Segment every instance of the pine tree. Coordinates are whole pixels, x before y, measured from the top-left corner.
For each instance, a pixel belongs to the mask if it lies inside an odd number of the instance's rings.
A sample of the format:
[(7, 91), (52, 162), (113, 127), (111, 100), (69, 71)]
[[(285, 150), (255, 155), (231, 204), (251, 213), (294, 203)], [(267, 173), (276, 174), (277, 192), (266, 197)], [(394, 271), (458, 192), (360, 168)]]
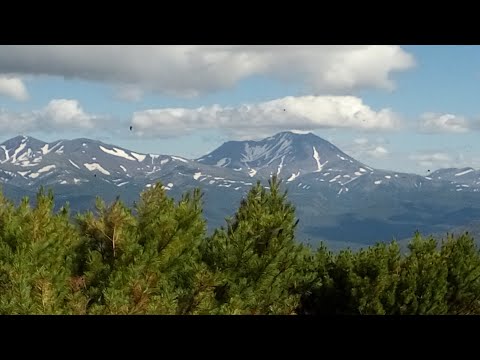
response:
[(203, 259), (210, 269), (219, 275), (223, 282), (215, 290), (218, 307), (217, 313), (238, 314), (293, 314), (298, 304), (300, 295), (294, 291), (303, 280), (301, 267), (305, 256), (304, 248), (295, 242), (295, 228), (297, 224), (294, 207), (286, 200), (286, 192), (280, 193), (280, 183), (276, 177), (271, 178), (268, 191), (258, 182), (250, 191), (241, 204), (233, 219), (228, 219), (226, 228), (218, 229), (203, 245)]
[(347, 249), (334, 256), (322, 247), (317, 253), (317, 269), (321, 280), (312, 288), (311, 292), (303, 294), (301, 306), (303, 313), (318, 314), (387, 314), (392, 312), (396, 303), (396, 287), (399, 280), (400, 266), (400, 254), (398, 245), (394, 243), (388, 245), (381, 243), (355, 253)]
[(82, 282), (83, 287), (82, 291), (88, 300), (88, 311), (92, 313), (102, 313), (107, 306), (107, 290), (110, 285), (112, 273), (119, 267), (125, 270), (122, 266), (126, 258), (132, 257), (132, 250), (135, 246), (134, 242), (135, 220), (128, 208), (118, 199), (108, 207), (102, 199), (97, 198), (96, 205), (97, 217), (91, 212), (78, 216), (77, 221), (83, 241), (77, 249), (76, 272), (76, 278)]
[(437, 250), (437, 241), (431, 237), (424, 240), (418, 232), (409, 245), (410, 252), (402, 262), (402, 269), (397, 291), (397, 308), (396, 313), (404, 315), (434, 315), (445, 314), (448, 309), (446, 299), (448, 288), (448, 284), (447, 280), (448, 270), (447, 262)]
[(7, 314), (55, 314), (68, 313), (67, 303), (71, 293), (70, 288), (70, 277), (72, 272), (73, 250), (75, 243), (78, 239), (74, 228), (69, 221), (69, 215), (68, 206), (63, 208), (58, 214), (53, 214), (54, 199), (51, 190), (47, 195), (42, 187), (37, 195), (36, 206), (32, 209), (29, 204), (28, 198), (24, 198), (17, 209), (1, 196), (0, 203), (0, 261), (1, 275), (0, 312)]
[(142, 193), (140, 201), (136, 207), (137, 218), (119, 200), (107, 208), (103, 202), (98, 201), (98, 218), (89, 213), (79, 219), (80, 229), (86, 240), (83, 246), (79, 263), (79, 274), (85, 277), (86, 293), (90, 300), (88, 313), (125, 314), (141, 314), (152, 313), (161, 314), (207, 312), (213, 296), (213, 288), (210, 284), (212, 277), (200, 263), (198, 246), (205, 235), (206, 226), (202, 215), (201, 194), (198, 189), (190, 193), (186, 192), (177, 204), (168, 197), (162, 185), (159, 183)]
[(447, 235), (447, 239), (442, 243), (441, 254), (446, 263), (448, 273), (447, 277), (448, 287), (446, 298), (449, 314), (458, 314), (462, 315), (469, 314), (480, 314), (480, 255), (473, 239), (467, 232), (457, 237), (451, 235)]

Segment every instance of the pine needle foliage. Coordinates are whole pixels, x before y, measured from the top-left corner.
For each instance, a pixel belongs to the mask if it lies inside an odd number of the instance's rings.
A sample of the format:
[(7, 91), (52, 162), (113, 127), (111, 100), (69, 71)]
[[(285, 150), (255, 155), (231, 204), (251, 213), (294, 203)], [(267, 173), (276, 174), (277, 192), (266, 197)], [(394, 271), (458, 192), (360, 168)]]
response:
[(176, 315), (243, 314), (276, 314), (281, 315), (308, 314), (397, 315), (480, 314), (480, 253), (473, 238), (467, 233), (456, 236), (449, 234), (441, 242), (416, 233), (406, 253), (402, 253), (397, 243), (379, 243), (356, 252), (347, 249), (335, 254), (322, 244), (315, 250), (298, 242), (295, 232), (299, 221), (279, 179), (273, 175), (267, 186), (257, 183), (241, 202), (234, 216), (225, 220), (227, 224), (207, 236), (201, 192), (197, 189), (185, 192), (178, 201), (168, 196), (161, 182), (142, 192), (137, 204), (131, 209), (118, 199), (109, 204), (97, 197), (95, 211), (72, 215), (67, 204), (55, 212), (53, 192), (40, 188), (33, 206), (27, 197), (15, 204), (0, 193), (0, 314), (169, 314)]

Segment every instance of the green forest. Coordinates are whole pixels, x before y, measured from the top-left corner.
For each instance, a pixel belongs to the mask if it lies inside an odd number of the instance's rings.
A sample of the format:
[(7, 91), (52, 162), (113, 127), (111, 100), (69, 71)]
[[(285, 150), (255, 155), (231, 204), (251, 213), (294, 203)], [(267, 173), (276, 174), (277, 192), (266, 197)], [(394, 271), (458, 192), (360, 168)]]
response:
[(108, 205), (98, 197), (95, 212), (71, 214), (67, 204), (55, 213), (53, 193), (40, 189), (33, 207), (27, 197), (17, 204), (0, 194), (0, 314), (93, 314), (244, 315), (372, 314), (383, 315), (446, 314), (480, 314), (480, 254), (472, 237), (467, 233), (455, 237), (449, 234), (440, 242), (416, 233), (405, 253), (396, 242), (382, 243), (354, 252), (347, 249), (334, 254), (325, 246), (314, 249), (301, 243), (294, 235), (299, 220), (278, 179), (273, 176), (267, 188), (259, 182), (252, 187), (233, 217), (226, 219), (226, 224), (209, 235), (202, 211), (202, 192), (198, 189), (187, 192), (177, 201), (168, 196), (160, 183), (141, 193), (138, 201), (131, 209), (119, 200)]

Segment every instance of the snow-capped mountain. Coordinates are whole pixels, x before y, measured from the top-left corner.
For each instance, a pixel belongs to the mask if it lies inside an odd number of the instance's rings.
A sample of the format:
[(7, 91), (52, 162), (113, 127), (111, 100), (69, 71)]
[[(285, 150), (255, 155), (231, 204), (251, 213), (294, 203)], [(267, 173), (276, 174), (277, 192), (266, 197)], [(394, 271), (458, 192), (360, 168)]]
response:
[(447, 181), (454, 185), (458, 188), (470, 188), (477, 189), (480, 185), (480, 171), (474, 169), (470, 167), (465, 168), (453, 168), (441, 169), (434, 172), (430, 175), (431, 178), (439, 180)]
[(333, 169), (355, 170), (362, 168), (372, 169), (350, 157), (332, 144), (311, 133), (305, 134), (300, 134), (289, 132), (282, 132), (271, 137), (258, 141), (231, 141), (227, 142), (209, 154), (196, 160), (201, 163), (231, 169), (238, 172), (242, 172), (251, 176), (267, 177), (274, 174), (291, 181), (300, 176), (311, 173), (318, 173), (328, 168)]
[[(228, 170), (214, 169), (213, 174), (210, 167), (179, 156), (169, 155), (144, 154), (89, 139), (61, 140), (50, 143), (46, 143), (31, 137), (19, 136), (0, 144), (0, 182), (37, 189), (40, 185), (52, 186), (90, 184), (101, 181), (117, 187), (125, 186), (129, 184), (148, 187), (157, 180), (162, 180), (168, 191), (177, 183), (184, 183), (181, 179), (186, 177), (190, 180), (207, 184), (228, 187), (237, 183), (234, 179), (242, 178), (241, 174), (231, 174), (231, 179), (225, 179), (229, 174)], [(252, 186), (251, 180), (245, 181), (239, 181), (238, 186)]]
[[(276, 174), (282, 179), (302, 221), (299, 228), (302, 234), (314, 240), (343, 240), (352, 233), (358, 239), (374, 241), (393, 235), (402, 238), (410, 235), (417, 227), (438, 231), (440, 226), (461, 225), (480, 216), (480, 172), (471, 168), (438, 170), (427, 176), (375, 169), (354, 159), (327, 141), (313, 134), (299, 134), (283, 132), (259, 141), (229, 141), (205, 156), (195, 160), (172, 155), (146, 154), (88, 139), (60, 140), (49, 143), (26, 136), (18, 136), (0, 144), (0, 180), (6, 193), (18, 198), (23, 193), (30, 196), (42, 185), (52, 188), (60, 202), (70, 201), (72, 209), (83, 210), (93, 206), (95, 195), (102, 195), (107, 201), (121, 195), (128, 203), (136, 200), (140, 191), (159, 181), (174, 197), (191, 188), (200, 187), (205, 193), (205, 214), (211, 226), (222, 225), (225, 217), (233, 214), (240, 200), (255, 182), (260, 180), (265, 185), (270, 176)], [(376, 229), (373, 234), (365, 229)], [(338, 232), (340, 228), (349, 233)]]

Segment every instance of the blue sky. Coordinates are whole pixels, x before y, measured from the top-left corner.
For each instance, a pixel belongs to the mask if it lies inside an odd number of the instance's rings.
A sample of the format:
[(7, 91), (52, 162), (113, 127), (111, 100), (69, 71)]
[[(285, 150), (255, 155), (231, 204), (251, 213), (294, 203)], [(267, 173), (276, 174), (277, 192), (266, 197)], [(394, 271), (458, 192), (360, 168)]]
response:
[[(374, 167), (421, 173), (443, 167), (480, 167), (480, 143), (477, 139), (480, 128), (480, 110), (477, 97), (480, 92), (480, 47), (476, 46), (0, 46), (0, 124), (2, 131), (0, 142), (19, 134), (31, 135), (47, 142), (62, 138), (90, 137), (140, 152), (173, 154), (194, 158), (199, 157), (230, 139), (258, 139), (285, 130), (310, 131), (332, 142), (350, 155)], [(128, 131), (131, 124), (135, 131)]]

